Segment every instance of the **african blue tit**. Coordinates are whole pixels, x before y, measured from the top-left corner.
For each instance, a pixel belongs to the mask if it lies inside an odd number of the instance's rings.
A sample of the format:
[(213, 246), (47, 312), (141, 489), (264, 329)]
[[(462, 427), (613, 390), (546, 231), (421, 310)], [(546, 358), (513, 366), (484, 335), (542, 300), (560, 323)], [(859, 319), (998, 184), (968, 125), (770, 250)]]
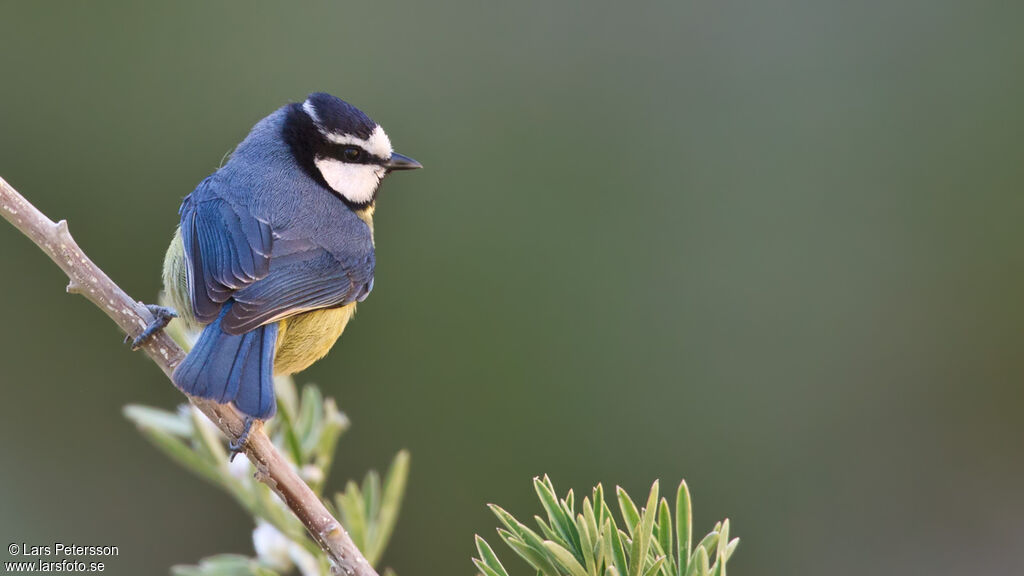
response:
[[(173, 374), (173, 382), (185, 393), (223, 403), (231, 402), (246, 416), (264, 421), (276, 411), (273, 376), (299, 372), (327, 354), (351, 318), (357, 304), (372, 291), (375, 262), (372, 222), (379, 182), (391, 172), (423, 167), (416, 161), (395, 152), (384, 130), (359, 109), (331, 95), (314, 92), (303, 102), (284, 106), (257, 123), (222, 167), (202, 181), (180, 206), (180, 222), (164, 261), (163, 282), (168, 299), (186, 325), (203, 329), (194, 346)], [(147, 336), (167, 322), (172, 313), (153, 307), (157, 317)]]

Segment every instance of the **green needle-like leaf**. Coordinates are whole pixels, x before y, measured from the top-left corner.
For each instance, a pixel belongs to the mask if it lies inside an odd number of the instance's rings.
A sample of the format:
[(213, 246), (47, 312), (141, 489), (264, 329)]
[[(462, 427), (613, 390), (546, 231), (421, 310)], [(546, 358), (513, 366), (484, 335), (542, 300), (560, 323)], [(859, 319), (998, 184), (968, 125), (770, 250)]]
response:
[(360, 488), (355, 482), (350, 480), (346, 485), (346, 491), (335, 496), (337, 506), (342, 515), (342, 524), (346, 526), (353, 541), (362, 549), (366, 549), (367, 539), (367, 521), (364, 504), (364, 499)]
[(472, 562), (476, 566), (478, 571), (485, 576), (506, 576), (508, 575), (503, 575), (492, 568), (480, 560), (473, 557)]
[(549, 540), (544, 542), (544, 545), (560, 566), (564, 567), (568, 571), (571, 576), (588, 576), (587, 572), (580, 564), (572, 553), (557, 543)]
[(308, 385), (303, 388), (300, 416), (296, 425), (296, 431), (298, 435), (304, 458), (313, 452), (319, 439), (323, 417), (323, 398), (318, 387)]
[(628, 574), (628, 565), (622, 540), (620, 536), (620, 531), (615, 525), (613, 519), (609, 517), (606, 519), (603, 531), (603, 536), (608, 543), (608, 549), (610, 553), (606, 555), (606, 562), (611, 561), (620, 575), (624, 575)]
[(492, 511), (498, 516), (502, 523), (526, 545), (539, 552), (543, 552), (545, 548), (543, 544), (543, 540), (533, 531), (524, 525), (520, 523), (510, 514), (506, 511), (495, 505), (491, 505)]
[(726, 554), (729, 542), (729, 532), (730, 524), (727, 518), (721, 524), (721, 529), (719, 533), (718, 541), (716, 547), (716, 557), (712, 571), (713, 576), (725, 576), (726, 570), (726, 563), (727, 559)]
[(171, 435), (183, 437), (190, 437), (193, 431), (192, 424), (187, 418), (183, 418), (177, 413), (140, 405), (128, 405), (123, 408), (123, 415), (141, 428), (158, 430)]
[(725, 558), (726, 560), (730, 559), (740, 541), (740, 538), (734, 538), (727, 546), (725, 553)]
[(519, 555), (542, 574), (556, 576), (560, 573), (553, 563), (545, 547), (541, 544), (540, 549), (535, 548), (528, 545), (521, 540), (513, 538), (506, 538), (505, 541)]
[(578, 516), (576, 524), (581, 544), (581, 550), (584, 562), (586, 573), (592, 576), (597, 576), (597, 565), (594, 555), (594, 542), (597, 538), (597, 533), (589, 530), (586, 518), (582, 514)]
[(409, 453), (403, 449), (395, 457), (385, 476), (378, 511), (374, 514), (375, 520), (374, 540), (366, 556), (371, 565), (375, 565), (380, 559), (390, 539), (396, 525), (405, 491), (409, 470)]
[(380, 479), (379, 475), (376, 471), (370, 470), (364, 479), (362, 487), (366, 521), (367, 521), (367, 545), (370, 549), (375, 547), (377, 527), (376, 525), (380, 504)]
[(719, 532), (713, 531), (705, 536), (698, 545), (698, 548), (704, 550), (706, 555), (710, 556), (714, 555), (714, 551), (719, 538)]
[[(287, 410), (291, 418), (294, 419), (298, 412), (298, 397), (296, 385), (292, 376), (278, 376), (274, 378), (274, 384), (276, 395), (280, 409)], [(313, 386), (312, 383), (307, 385)]]
[(285, 446), (288, 454), (296, 465), (301, 465), (304, 461), (304, 457), (298, 435), (295, 430), (292, 411), (287, 409), (283, 409), (279, 411), (278, 419)]
[(633, 540), (630, 553), (630, 576), (642, 576), (647, 557), (657, 510), (659, 484), (656, 480), (652, 487), (639, 524), (633, 535)]
[(478, 559), (474, 558), (472, 560), (479, 572), (485, 576), (507, 576), (507, 574), (502, 574)]
[(692, 512), (690, 494), (685, 480), (681, 481), (677, 490), (676, 507), (676, 533), (677, 541), (676, 556), (678, 560), (678, 575), (682, 576), (686, 574), (689, 560), (691, 555), (692, 535)]
[(616, 492), (617, 498), (622, 516), (625, 523), (627, 532), (632, 538), (640, 520), (640, 516), (636, 506), (632, 500), (623, 488), (616, 486)]
[(538, 515), (534, 515), (534, 519), (541, 531), (541, 533), (545, 539), (556, 541), (561, 541), (561, 536), (552, 529), (545, 520)]
[(225, 554), (208, 558), (202, 560), (198, 566), (172, 566), (171, 573), (175, 576), (276, 576), (277, 573), (262, 565), (258, 562), (247, 557), (238, 555)]
[(228, 454), (223, 443), (224, 442), (218, 429), (214, 427), (202, 413), (194, 409), (190, 411), (199, 442), (196, 443), (197, 450), (205, 453), (210, 461), (216, 463), (220, 469), (226, 470), (228, 461)]
[(654, 576), (663, 566), (666, 560), (666, 556), (659, 556), (653, 563), (651, 567), (644, 572), (643, 576)]
[(487, 566), (494, 574), (488, 576), (508, 576), (507, 572), (488, 543), (480, 536), (476, 535), (475, 540), (478, 553), (481, 562)]
[(329, 470), (333, 461), (339, 437), (350, 427), (350, 422), (345, 414), (339, 410), (333, 399), (327, 398), (323, 403), (324, 413), (319, 441), (315, 447), (315, 462), (321, 470)]
[(221, 484), (221, 476), (216, 466), (207, 460), (176, 436), (170, 434), (162, 430), (140, 427), (140, 432), (152, 443), (169, 457), (180, 465), (201, 477), (215, 484)]
[(603, 485), (599, 482), (594, 488), (592, 492), (592, 502), (594, 509), (596, 520), (598, 526), (603, 526), (605, 518), (605, 511), (607, 507), (604, 501)]
[[(584, 543), (584, 557), (588, 562), (588, 571), (597, 576), (601, 561), (601, 555), (603, 546), (601, 528), (600, 530), (592, 504), (585, 498), (583, 504), (583, 513), (578, 520), (577, 523), (580, 528), (581, 538), (581, 544), (582, 540), (583, 527), (585, 527), (588, 535), (589, 543)], [(594, 561), (594, 566), (592, 569), (589, 563), (592, 558)]]
[(534, 482), (535, 490), (547, 514), (551, 527), (557, 532), (560, 537), (557, 542), (570, 549), (578, 560), (583, 560), (578, 552), (580, 547), (579, 537), (575, 530), (571, 518), (559, 504), (555, 495), (549, 479), (545, 477), (544, 480), (535, 477)]
[(687, 572), (687, 576), (707, 576), (709, 571), (708, 560), (708, 556), (705, 548), (701, 547), (698, 547), (696, 553), (694, 554)]
[(672, 533), (672, 523), (671, 514), (666, 499), (662, 498), (658, 508), (657, 534), (659, 547), (662, 553), (668, 556), (669, 561), (674, 557)]

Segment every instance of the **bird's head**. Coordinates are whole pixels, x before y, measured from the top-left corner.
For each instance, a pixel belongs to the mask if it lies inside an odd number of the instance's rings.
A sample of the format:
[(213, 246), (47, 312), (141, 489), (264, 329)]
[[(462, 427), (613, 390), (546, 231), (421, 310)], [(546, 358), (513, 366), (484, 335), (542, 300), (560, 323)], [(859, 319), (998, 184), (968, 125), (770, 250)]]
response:
[(392, 171), (417, 169), (423, 167), (419, 162), (393, 151), (391, 143), (383, 128), (354, 106), (327, 93), (313, 93), (302, 103), (292, 104), (288, 109), (283, 130), (283, 135), (297, 161), (309, 175), (330, 189), (351, 206), (358, 209), (367, 207), (373, 203), (381, 180)]

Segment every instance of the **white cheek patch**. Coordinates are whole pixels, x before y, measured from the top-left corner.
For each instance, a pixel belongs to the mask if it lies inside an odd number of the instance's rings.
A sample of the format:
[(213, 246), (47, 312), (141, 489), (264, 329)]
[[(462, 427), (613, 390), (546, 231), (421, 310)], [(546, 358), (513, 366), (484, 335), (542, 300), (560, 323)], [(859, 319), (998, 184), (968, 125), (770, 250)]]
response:
[(343, 145), (348, 144), (356, 145), (363, 148), (373, 155), (386, 160), (390, 157), (393, 151), (391, 142), (381, 126), (377, 125), (368, 139), (362, 139), (352, 135), (346, 134), (327, 133), (325, 136), (330, 142)]
[(372, 164), (350, 164), (331, 158), (317, 158), (315, 162), (317, 167), (331, 188), (351, 202), (361, 204), (371, 201), (381, 180), (385, 173), (385, 168)]

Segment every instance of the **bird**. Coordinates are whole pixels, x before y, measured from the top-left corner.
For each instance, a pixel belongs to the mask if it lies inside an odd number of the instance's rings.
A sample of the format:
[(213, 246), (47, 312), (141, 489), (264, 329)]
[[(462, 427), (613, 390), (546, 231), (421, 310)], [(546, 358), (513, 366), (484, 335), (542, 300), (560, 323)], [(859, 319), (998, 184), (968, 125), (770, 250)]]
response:
[(423, 168), (419, 162), (396, 152), (383, 128), (358, 108), (330, 94), (319, 92), (281, 107), (257, 123), (221, 167), (202, 181), (181, 203), (179, 224), (166, 254), (162, 276), (168, 307), (150, 305), (154, 319), (131, 345), (137, 349), (175, 317), (201, 333), (184, 360), (173, 370), (172, 381), (185, 394), (235, 406), (245, 417), (245, 430), (230, 446), (234, 456), (244, 444), (254, 420), (269, 420), (276, 412), (273, 376), (298, 373), (326, 355), (341, 335), (357, 307), (373, 290), (375, 262), (373, 214), (381, 180), (393, 172)]

